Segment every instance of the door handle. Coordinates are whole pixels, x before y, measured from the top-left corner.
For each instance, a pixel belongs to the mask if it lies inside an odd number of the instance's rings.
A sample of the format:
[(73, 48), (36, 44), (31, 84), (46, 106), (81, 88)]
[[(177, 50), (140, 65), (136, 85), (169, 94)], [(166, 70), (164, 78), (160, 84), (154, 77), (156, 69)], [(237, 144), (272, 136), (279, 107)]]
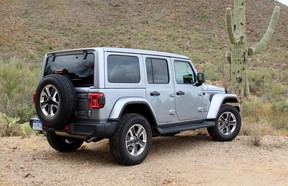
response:
[(159, 96), (161, 94), (157, 91), (154, 91), (150, 93), (150, 96)]
[(198, 94), (198, 96), (202, 96), (201, 97), (205, 95), (205, 92), (202, 92)]
[(182, 91), (178, 91), (177, 93), (176, 91), (176, 95), (182, 95), (186, 94)]

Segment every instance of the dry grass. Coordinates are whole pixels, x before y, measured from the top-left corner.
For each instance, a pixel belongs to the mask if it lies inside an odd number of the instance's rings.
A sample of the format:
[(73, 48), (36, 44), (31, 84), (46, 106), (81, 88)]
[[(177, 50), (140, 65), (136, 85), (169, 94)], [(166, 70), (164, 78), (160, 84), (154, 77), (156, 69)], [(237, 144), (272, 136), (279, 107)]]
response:
[(263, 98), (253, 97), (244, 101), (243, 110), (242, 116), (244, 117), (244, 123), (250, 124), (257, 123), (268, 125), (269, 125), (274, 129), (282, 131), (288, 131), (288, 116), (287, 114), (288, 104), (287, 100), (283, 99), (280, 97), (277, 98), (281, 101), (275, 101), (263, 100)]
[(263, 123), (254, 123), (252, 124), (242, 125), (242, 127), (240, 135), (243, 135), (250, 136), (251, 143), (256, 146), (260, 146), (263, 138), (264, 137), (268, 135), (278, 135), (279, 133), (270, 125)]

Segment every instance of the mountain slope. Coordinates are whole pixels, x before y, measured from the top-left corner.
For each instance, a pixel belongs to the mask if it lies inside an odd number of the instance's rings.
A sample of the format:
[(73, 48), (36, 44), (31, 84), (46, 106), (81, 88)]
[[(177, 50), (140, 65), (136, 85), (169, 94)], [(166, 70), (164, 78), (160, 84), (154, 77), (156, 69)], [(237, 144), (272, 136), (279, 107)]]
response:
[[(0, 11), (0, 56), (4, 59), (15, 55), (30, 61), (40, 61), (42, 56), (48, 51), (71, 48), (104, 46), (115, 47), (126, 47), (159, 50), (178, 53), (190, 56), (200, 69), (206, 68), (208, 77), (213, 80), (220, 80), (219, 76), (227, 64), (225, 54), (229, 49), (230, 45), (226, 31), (225, 20), (225, 9), (229, 7), (233, 8), (233, 0), (217, 0), (211, 1), (201, 0), (197, 1), (185, 0), (146, 0), (140, 1), (128, 0), (56, 0), (52, 2), (48, 0), (14, 0), (2, 0)], [(250, 59), (250, 65), (252, 70), (259, 67), (272, 68), (274, 74), (284, 73), (284, 77), (278, 77), (279, 81), (283, 81), (287, 77), (288, 61), (288, 7), (272, 0), (246, 0), (246, 11), (248, 42), (252, 45), (261, 39), (267, 28), (275, 5), (281, 6), (281, 13), (274, 36), (266, 50)], [(283, 83), (287, 85), (287, 80)]]

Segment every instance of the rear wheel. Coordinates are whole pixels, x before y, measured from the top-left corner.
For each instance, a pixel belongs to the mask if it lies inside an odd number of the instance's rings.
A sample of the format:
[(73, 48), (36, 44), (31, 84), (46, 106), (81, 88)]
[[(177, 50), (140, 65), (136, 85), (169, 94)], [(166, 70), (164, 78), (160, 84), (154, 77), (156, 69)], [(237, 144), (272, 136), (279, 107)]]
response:
[(214, 127), (210, 127), (208, 128), (208, 132), (213, 139), (219, 141), (230, 141), (234, 139), (238, 134), (240, 132), (241, 126), (241, 117), (239, 112), (235, 107), (227, 105), (223, 105), (225, 106), (221, 107), (218, 113), (217, 117), (215, 121), (216, 122)]
[(82, 139), (78, 139), (74, 138), (60, 136), (56, 134), (54, 133), (56, 132), (48, 132), (47, 130), (47, 137), (48, 143), (49, 143), (51, 147), (60, 152), (70, 152), (75, 151), (82, 145), (84, 141)]
[(116, 129), (115, 134), (111, 137), (109, 142), (110, 146), (110, 150), (114, 159), (120, 163), (126, 165), (135, 165), (141, 163), (147, 156), (150, 150), (151, 146), (152, 137), (152, 133), (150, 125), (146, 118), (141, 115), (137, 114), (125, 114), (120, 120)]

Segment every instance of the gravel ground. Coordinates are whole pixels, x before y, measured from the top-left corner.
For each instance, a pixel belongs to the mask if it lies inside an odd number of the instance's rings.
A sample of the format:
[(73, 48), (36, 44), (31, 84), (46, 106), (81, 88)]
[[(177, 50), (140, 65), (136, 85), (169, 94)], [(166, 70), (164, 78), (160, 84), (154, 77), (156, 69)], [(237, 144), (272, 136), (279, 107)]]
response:
[(158, 137), (153, 139), (153, 146), (147, 158), (142, 164), (130, 167), (118, 165), (112, 158), (109, 151), (108, 139), (95, 143), (83, 144), (81, 148), (75, 152), (71, 153), (60, 153), (53, 150), (48, 144), (44, 136), (32, 136), (28, 138), (14, 137), (4, 137), (0, 138), (0, 185), (90, 185), (214, 185), (288, 185), (288, 137), (274, 136), (264, 136), (259, 147), (254, 146), (251, 141), (251, 137), (244, 136), (240, 136), (231, 142), (217, 142), (211, 141), (209, 137), (205, 135), (198, 135), (194, 132), (185, 132), (175, 136), (169, 137)]

